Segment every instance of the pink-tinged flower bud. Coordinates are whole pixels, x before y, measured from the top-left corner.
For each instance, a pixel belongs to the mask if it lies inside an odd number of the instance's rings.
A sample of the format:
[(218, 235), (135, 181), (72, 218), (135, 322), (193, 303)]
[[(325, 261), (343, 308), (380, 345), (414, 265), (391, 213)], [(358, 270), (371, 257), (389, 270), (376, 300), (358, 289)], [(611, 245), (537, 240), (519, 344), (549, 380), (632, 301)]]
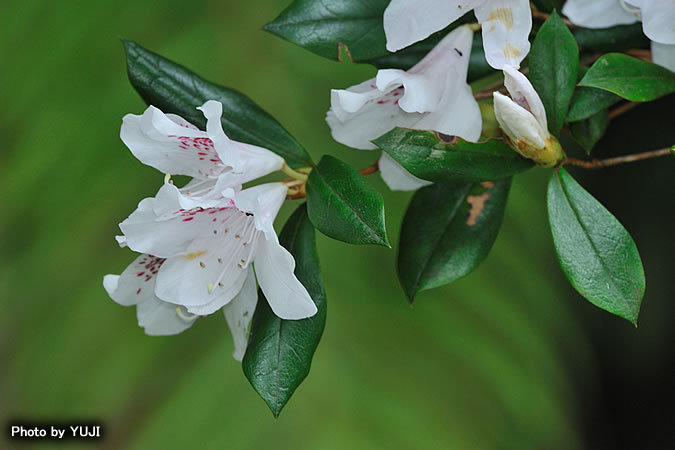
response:
[(547, 121), (544, 107), (539, 97), (527, 78), (513, 67), (507, 65), (504, 69), (505, 86), (513, 98), (510, 98), (498, 92), (493, 93), (495, 115), (500, 126), (512, 147), (519, 153), (543, 167), (552, 167), (565, 160), (565, 155), (557, 139), (548, 132)]

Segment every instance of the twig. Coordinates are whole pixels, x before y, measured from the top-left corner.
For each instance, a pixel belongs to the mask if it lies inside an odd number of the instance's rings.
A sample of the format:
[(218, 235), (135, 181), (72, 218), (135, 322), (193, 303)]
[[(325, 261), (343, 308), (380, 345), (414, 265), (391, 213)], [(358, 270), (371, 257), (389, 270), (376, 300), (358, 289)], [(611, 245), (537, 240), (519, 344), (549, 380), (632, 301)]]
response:
[(639, 58), (648, 61), (652, 61), (652, 53), (650, 50), (644, 49), (629, 49), (624, 52), (625, 54)]
[(365, 176), (370, 175), (377, 172), (379, 169), (379, 163), (377, 159), (372, 165), (360, 170), (359, 172), (363, 175)]
[(609, 112), (609, 119), (613, 119), (627, 112), (640, 105), (642, 103), (638, 102), (627, 102), (620, 105)]
[(669, 155), (674, 151), (670, 148), (666, 148), (658, 150), (650, 151), (642, 153), (628, 155), (600, 160), (585, 161), (571, 158), (569, 158), (562, 164), (567, 164), (588, 169), (595, 169), (627, 163)]
[[(550, 14), (540, 11), (533, 10), (532, 13), (532, 17), (539, 20), (546, 21), (550, 16)], [(562, 18), (563, 22), (569, 27), (574, 28), (577, 26), (570, 21), (568, 19)]]

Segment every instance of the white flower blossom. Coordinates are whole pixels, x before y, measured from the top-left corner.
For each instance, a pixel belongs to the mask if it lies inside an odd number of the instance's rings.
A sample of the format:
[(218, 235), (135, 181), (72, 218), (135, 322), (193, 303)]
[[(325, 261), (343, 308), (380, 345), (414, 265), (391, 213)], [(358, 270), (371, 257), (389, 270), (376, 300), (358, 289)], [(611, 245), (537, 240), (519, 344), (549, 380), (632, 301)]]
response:
[(206, 131), (202, 131), (179, 116), (165, 113), (150, 105), (142, 115), (127, 114), (123, 119), (120, 135), (121, 139), (140, 161), (164, 173), (178, 175), (185, 175), (193, 177), (191, 185), (193, 196), (195, 188), (200, 187), (199, 196), (203, 198), (213, 197), (218, 199), (223, 189), (235, 187), (281, 169), (284, 163), (283, 158), (266, 149), (232, 140), (225, 135), (221, 124), (222, 106), (220, 102), (209, 100), (199, 108), (207, 119)]
[(181, 189), (171, 184), (169, 175), (155, 197), (142, 200), (135, 211), (119, 225), (125, 235), (117, 237), (119, 244), (141, 254), (119, 275), (105, 275), (104, 287), (113, 300), (125, 306), (136, 305), (139, 325), (150, 335), (167, 335), (180, 333), (191, 326), (197, 318), (222, 309), (233, 336), (235, 346), (234, 357), (240, 361), (245, 351), (249, 324), (257, 302), (256, 277), (273, 311), (283, 319), (301, 319), (314, 315), (317, 309), (305, 288), (294, 275), (295, 260), (279, 243), (272, 225), (289, 189), (282, 183), (269, 183), (242, 190), (242, 184), (282, 168), (284, 160), (268, 150), (230, 140), (220, 126), (222, 104), (210, 100), (200, 108), (207, 119), (207, 131), (202, 131), (178, 116), (166, 114), (151, 106), (142, 116), (128, 115), (123, 120), (121, 138), (139, 160), (166, 173), (193, 176), (192, 180)]
[[(371, 150), (376, 148), (371, 141), (396, 127), (403, 127), (432, 130), (451, 135), (456, 135), (468, 140), (476, 140), (480, 137), (482, 123), (479, 107), (466, 81), (472, 41), (472, 31), (466, 26), (461, 26), (450, 33), (416, 65), (407, 71), (395, 69), (379, 70), (375, 78), (343, 90), (333, 90), (331, 94), (331, 107), (326, 118), (335, 140), (353, 148)], [(389, 187), (396, 190), (411, 190), (430, 183), (412, 175), (383, 152), (379, 164), (381, 175)]]
[(564, 154), (557, 140), (549, 133), (545, 109), (541, 100), (529, 81), (525, 76), (514, 67), (504, 66), (505, 85), (512, 98), (505, 96), (498, 92), (493, 93), (495, 115), (500, 126), (511, 142), (513, 148), (524, 156), (533, 160), (538, 164), (545, 167), (551, 167), (564, 160)]
[(491, 66), (500, 70), (506, 65), (518, 67), (530, 50), (529, 36), (532, 25), (530, 2), (526, 0), (392, 0), (384, 14), (384, 27), (387, 40), (387, 50), (396, 51), (422, 39), (444, 28), (472, 10), (481, 26), (486, 59)]
[(582, 27), (594, 29), (611, 27), (617, 25), (631, 24), (641, 20), (644, 33), (651, 40), (652, 56), (653, 62), (675, 72), (675, 0), (568, 0), (562, 10), (571, 22)]

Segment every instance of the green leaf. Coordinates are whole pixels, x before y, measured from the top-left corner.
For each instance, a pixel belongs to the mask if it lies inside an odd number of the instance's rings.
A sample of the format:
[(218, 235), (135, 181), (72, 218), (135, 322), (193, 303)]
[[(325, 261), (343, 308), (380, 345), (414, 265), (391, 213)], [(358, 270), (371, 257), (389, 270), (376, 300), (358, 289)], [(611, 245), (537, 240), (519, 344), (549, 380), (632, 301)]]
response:
[(354, 244), (373, 244), (389, 246), (386, 231), (383, 198), (366, 180), (358, 171), (345, 163), (329, 155), (325, 155), (311, 172), (307, 182), (307, 201), (309, 217), (313, 225), (323, 233), (335, 239)]
[(570, 130), (573, 137), (589, 155), (595, 145), (604, 135), (609, 125), (610, 120), (609, 119), (608, 111), (606, 109), (599, 112), (587, 119), (570, 124)]
[(529, 63), (530, 71), (528, 77), (541, 99), (546, 110), (549, 130), (554, 136), (558, 137), (567, 116), (568, 108), (575, 88), (579, 66), (579, 51), (575, 39), (559, 15), (554, 11), (543, 25), (537, 34), (529, 54)]
[(493, 139), (478, 143), (468, 142), (458, 137), (445, 135), (435, 132), (396, 128), (372, 142), (387, 153), (411, 173), (420, 178), (438, 183), (471, 183), (498, 179), (510, 176), (533, 167), (533, 162), (521, 156), (500, 139)]
[(593, 87), (611, 92), (627, 100), (639, 102), (650, 101), (669, 94), (675, 91), (675, 73), (658, 65), (622, 54), (610, 53), (603, 56), (595, 62), (582, 79), (578, 86)]
[(470, 273), (486, 258), (497, 236), (502, 221), (511, 181), (510, 177), (494, 182), (444, 185), (438, 184), (425, 187), (416, 192), (408, 208), (402, 224), (397, 267), (399, 279), (410, 301), (421, 291), (450, 283)]
[(584, 49), (602, 52), (620, 51), (637, 48), (643, 48), (649, 45), (649, 40), (644, 34), (642, 28), (642, 23), (638, 23), (627, 25), (619, 25), (612, 27), (601, 29), (595, 29), (577, 28), (574, 32), (574, 36), (579, 46)]
[(629, 234), (616, 218), (574, 180), (562, 167), (552, 174), (548, 187), (548, 213), (555, 247), (560, 264), (566, 276), (577, 291), (593, 304), (611, 313), (624, 318), (636, 325), (645, 287), (644, 270), (635, 244)]
[(308, 219), (306, 206), (302, 204), (291, 216), (279, 236), (280, 242), (293, 256), (296, 263), (295, 274), (299, 281), (304, 285), (319, 311), (312, 317), (300, 320), (282, 320), (273, 313), (262, 293), (259, 293), (259, 300), (252, 322), (248, 345), (242, 364), (243, 371), (250, 383), (266, 402), (273, 414), (277, 417), (296, 389), (309, 373), (312, 359), (324, 329), (326, 317), (326, 300), (315, 242), (314, 229)]
[(610, 92), (600, 89), (585, 87), (578, 87), (575, 91), (573, 96), (567, 117), (567, 122), (574, 122), (583, 120), (589, 118), (613, 105), (621, 100), (621, 98)]
[(386, 41), (383, 26), (383, 14), (390, 0), (342, 0), (329, 2), (314, 0), (296, 0), (273, 21), (264, 26), (265, 30), (329, 59), (339, 59), (339, 45), (346, 46), (354, 62), (386, 55)]
[[(278, 18), (264, 26), (265, 30), (321, 56), (334, 60), (342, 60), (341, 52), (348, 55), (354, 62), (367, 62), (379, 68), (396, 68), (407, 70), (418, 62), (450, 31), (458, 26), (475, 20), (472, 14), (467, 14), (442, 31), (437, 33), (424, 40), (392, 54), (386, 50), (386, 39), (383, 26), (383, 14), (390, 0), (344, 0), (329, 2), (318, 0), (295, 0)], [(468, 79), (470, 81), (483, 77), (493, 71), (485, 59), (480, 33), (474, 33), (473, 47), (470, 60)]]
[(123, 40), (126, 53), (128, 74), (130, 82), (146, 103), (153, 105), (166, 113), (174, 113), (181, 116), (190, 122), (204, 129), (206, 121), (201, 111), (196, 109), (208, 100), (217, 100), (223, 104), (222, 126), (229, 137), (238, 141), (266, 148), (285, 158), (288, 164), (293, 167), (313, 165), (307, 152), (276, 120), (246, 96), (239, 92), (207, 81), (188, 69), (142, 47), (133, 41)]

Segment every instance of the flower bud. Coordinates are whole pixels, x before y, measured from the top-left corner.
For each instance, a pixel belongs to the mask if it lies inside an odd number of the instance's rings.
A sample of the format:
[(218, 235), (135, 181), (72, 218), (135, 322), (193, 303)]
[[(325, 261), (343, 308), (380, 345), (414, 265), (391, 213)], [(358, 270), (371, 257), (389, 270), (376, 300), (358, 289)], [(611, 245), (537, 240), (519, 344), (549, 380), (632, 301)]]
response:
[(495, 116), (510, 145), (519, 153), (543, 167), (552, 167), (565, 160), (565, 155), (557, 139), (549, 133), (543, 104), (527, 78), (513, 67), (507, 66), (504, 69), (505, 85), (513, 99), (498, 92), (493, 93)]

